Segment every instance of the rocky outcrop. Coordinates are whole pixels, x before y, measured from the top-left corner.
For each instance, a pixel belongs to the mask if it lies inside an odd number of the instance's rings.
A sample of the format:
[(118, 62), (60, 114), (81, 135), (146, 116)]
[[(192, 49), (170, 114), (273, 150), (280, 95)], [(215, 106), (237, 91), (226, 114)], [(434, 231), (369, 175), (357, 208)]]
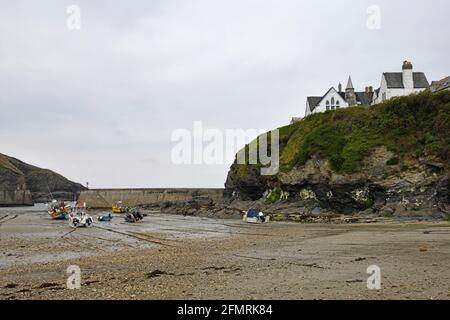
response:
[[(226, 195), (229, 203), (249, 200), (256, 201), (266, 209), (275, 206), (289, 208), (291, 214), (295, 211), (308, 215), (317, 213), (342, 214), (362, 213), (383, 216), (446, 217), (450, 216), (450, 160), (447, 155), (450, 148), (450, 124), (450, 94), (435, 96), (427, 92), (421, 95), (399, 99), (371, 109), (350, 108), (330, 113), (315, 115), (291, 126), (280, 129), (281, 135), (280, 147), (281, 170), (276, 176), (261, 176), (258, 165), (243, 165), (233, 164), (229, 172), (226, 183)], [(387, 126), (380, 130), (386, 121), (392, 121), (392, 117), (401, 129)], [(397, 112), (393, 117), (385, 116), (380, 112)], [(407, 111), (399, 114), (395, 109), (397, 105)], [(419, 106), (428, 112), (423, 112), (416, 108), (417, 101), (423, 104)], [(337, 143), (320, 140), (322, 134), (323, 139), (336, 139)], [(339, 128), (346, 128), (341, 131), (346, 137), (339, 137)], [(326, 136), (327, 131), (335, 131), (335, 135)], [(359, 130), (356, 138), (353, 130)], [(355, 165), (345, 167), (346, 162)], [(358, 145), (347, 136), (357, 140)], [(329, 119), (335, 119), (336, 123), (332, 123)], [(366, 118), (372, 121), (365, 124)], [(335, 164), (345, 164), (339, 167)]]
[(50, 170), (39, 168), (25, 163), (17, 159), (1, 154), (0, 155), (0, 189), (5, 195), (3, 198), (0, 194), (0, 205), (31, 205), (35, 202), (47, 202), (53, 199), (64, 200), (74, 200), (81, 191), (86, 189), (82, 185), (72, 182), (60, 175)]

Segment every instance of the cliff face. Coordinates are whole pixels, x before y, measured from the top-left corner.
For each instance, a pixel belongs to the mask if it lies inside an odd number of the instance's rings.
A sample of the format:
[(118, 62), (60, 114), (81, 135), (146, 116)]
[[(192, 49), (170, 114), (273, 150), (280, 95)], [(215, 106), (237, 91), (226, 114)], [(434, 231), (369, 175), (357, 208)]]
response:
[(368, 213), (378, 213), (384, 215), (439, 215), (444, 216), (450, 214), (450, 92), (435, 94), (427, 92), (414, 96), (398, 98), (370, 108), (356, 107), (313, 115), (298, 123), (280, 129), (280, 172), (275, 176), (261, 176), (259, 165), (232, 165), (226, 183), (226, 194), (230, 200), (259, 200), (264, 204), (288, 203), (302, 209), (306, 212), (317, 212), (328, 211), (347, 214), (364, 211)]
[(25, 163), (17, 159), (1, 154), (0, 155), (0, 191), (11, 193), (11, 191), (31, 194), (32, 200), (27, 197), (25, 199), (18, 197), (16, 203), (10, 199), (8, 201), (0, 196), (0, 204), (9, 205), (30, 205), (34, 202), (46, 202), (52, 200), (50, 193), (57, 199), (72, 200), (76, 197), (78, 193), (85, 189), (82, 185), (72, 182), (60, 175), (52, 171), (46, 169), (42, 169)]

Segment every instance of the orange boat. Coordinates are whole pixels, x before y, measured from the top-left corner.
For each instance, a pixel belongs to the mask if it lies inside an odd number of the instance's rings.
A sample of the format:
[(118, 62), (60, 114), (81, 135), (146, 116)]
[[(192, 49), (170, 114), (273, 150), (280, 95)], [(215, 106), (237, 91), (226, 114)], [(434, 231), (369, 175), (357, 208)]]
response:
[(130, 208), (124, 205), (123, 204), (121, 200), (114, 205), (112, 207), (112, 212), (115, 213), (123, 214), (124, 213), (128, 213)]
[(70, 205), (65, 205), (65, 203), (63, 202), (58, 202), (57, 200), (53, 200), (50, 204), (46, 205), (48, 206), (48, 213), (52, 219), (57, 220), (64, 220), (68, 219), (69, 216), (72, 211), (72, 209)]

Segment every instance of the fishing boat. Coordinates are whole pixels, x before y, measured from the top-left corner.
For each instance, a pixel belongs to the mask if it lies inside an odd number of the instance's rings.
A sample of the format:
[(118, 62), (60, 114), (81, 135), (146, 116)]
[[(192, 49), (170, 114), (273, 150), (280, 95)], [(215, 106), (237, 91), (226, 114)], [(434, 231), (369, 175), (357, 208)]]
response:
[(124, 213), (128, 213), (129, 211), (129, 207), (125, 206), (121, 200), (114, 205), (112, 207), (112, 212), (115, 213), (123, 214)]
[(47, 204), (48, 208), (48, 213), (52, 219), (57, 220), (66, 220), (70, 217), (69, 216), (72, 211), (72, 207), (69, 205), (65, 205), (64, 201), (58, 202), (57, 200), (53, 200), (51, 203)]
[(259, 211), (254, 209), (251, 209), (246, 212), (244, 212), (243, 221), (252, 224), (262, 224), (267, 223), (270, 221), (270, 217)]

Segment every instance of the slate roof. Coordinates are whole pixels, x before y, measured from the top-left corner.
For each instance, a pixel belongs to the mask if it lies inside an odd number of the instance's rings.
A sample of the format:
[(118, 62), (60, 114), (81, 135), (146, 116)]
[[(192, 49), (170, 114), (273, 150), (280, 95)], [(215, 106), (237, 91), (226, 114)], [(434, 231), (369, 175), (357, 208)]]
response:
[(362, 106), (363, 105), (371, 105), (371, 104), (373, 100), (374, 93), (372, 92), (367, 93), (365, 92), (355, 92), (357, 100), (357, 102), (360, 102)]
[[(402, 72), (396, 72), (392, 73), (387, 72), (382, 74), (385, 78), (387, 83), (387, 87), (392, 89), (394, 88), (398, 88), (403, 89), (404, 87), (403, 80), (403, 76)], [(414, 88), (427, 88), (429, 87), (429, 83), (424, 73), (422, 72), (414, 72), (413, 74)]]
[(308, 105), (309, 103), (310, 111), (312, 112), (318, 104), (319, 104), (323, 97), (311, 96), (313, 97), (307, 97)]
[[(364, 92), (355, 92), (357, 102), (358, 102), (362, 105), (371, 105), (373, 98), (374, 93), (372, 92), (368, 93)], [(311, 112), (315, 111), (314, 110), (328, 93), (329, 91), (322, 97), (309, 97), (307, 98)], [(345, 96), (345, 92), (338, 92), (338, 93), (342, 98), (345, 102), (346, 101)]]

